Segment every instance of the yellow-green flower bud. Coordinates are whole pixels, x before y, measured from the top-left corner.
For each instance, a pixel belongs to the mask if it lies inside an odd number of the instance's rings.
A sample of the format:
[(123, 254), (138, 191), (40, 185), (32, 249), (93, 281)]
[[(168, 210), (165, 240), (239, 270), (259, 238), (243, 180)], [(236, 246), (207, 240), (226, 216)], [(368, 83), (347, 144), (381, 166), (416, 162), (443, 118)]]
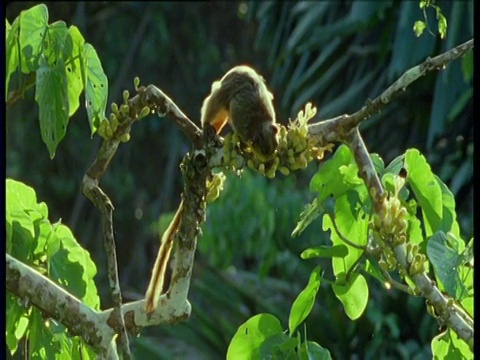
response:
[(135, 90), (137, 90), (140, 84), (140, 80), (138, 76), (137, 75), (134, 79), (134, 86)]
[(129, 141), (130, 139), (130, 133), (126, 133), (122, 134), (119, 138), (119, 140), (123, 143), (125, 143)]
[(124, 102), (127, 102), (129, 98), (129, 94), (130, 95), (128, 90), (124, 90), (123, 93), (123, 98)]

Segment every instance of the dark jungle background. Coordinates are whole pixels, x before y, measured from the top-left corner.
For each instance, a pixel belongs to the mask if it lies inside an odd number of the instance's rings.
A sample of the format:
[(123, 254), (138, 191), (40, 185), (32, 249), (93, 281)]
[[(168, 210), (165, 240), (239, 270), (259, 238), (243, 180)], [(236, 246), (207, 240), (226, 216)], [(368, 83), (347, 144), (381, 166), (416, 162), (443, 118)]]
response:
[[(198, 123), (201, 105), (213, 82), (233, 66), (244, 63), (255, 67), (265, 78), (274, 95), (278, 120), (285, 123), (310, 101), (317, 106), (319, 120), (358, 110), (368, 98), (373, 99), (409, 68), (473, 37), (473, 1), (436, 1), (448, 21), (447, 39), (439, 40), (434, 10), (427, 9), (429, 27), (435, 37), (426, 31), (419, 39), (412, 30), (415, 20), (424, 20), (418, 1), (383, 1), (265, 2), (46, 2), (52, 22), (59, 20), (78, 26), (86, 40), (96, 48), (109, 80), (109, 102), (120, 102), (124, 88), (133, 93), (133, 77), (139, 76), (143, 85), (153, 83), (167, 93), (189, 117)], [(316, 262), (300, 260), (299, 253), (312, 244), (328, 244), (328, 235), (322, 231), (320, 217), (297, 239), (290, 235), (305, 204), (314, 198), (308, 191), (309, 180), (321, 164), (311, 164), (306, 170), (269, 180), (246, 170), (240, 178), (229, 174), (222, 197), (209, 206), (198, 249), (190, 293), (193, 313), (188, 323), (144, 329), (132, 345), (137, 359), (222, 359), (237, 327), (254, 314), (267, 311), (278, 316), (286, 326), (291, 303), (305, 285)], [(360, 127), (370, 152), (377, 152), (387, 163), (410, 147), (418, 148), (455, 195), (462, 234), (467, 241), (473, 235), (473, 94), (473, 60), (471, 56), (418, 80), (384, 109)], [(125, 302), (143, 298), (159, 244), (159, 233), (180, 201), (182, 182), (178, 164), (191, 146), (172, 120), (151, 115), (134, 126), (131, 141), (121, 146), (101, 184), (115, 205), (114, 221), (121, 281)], [(98, 137), (91, 139), (85, 109), (80, 109), (73, 117), (53, 161), (41, 139), (33, 90), (6, 111), (6, 175), (35, 187), (39, 200), (48, 203), (52, 222), (59, 219), (71, 228), (78, 241), (89, 250), (98, 267), (97, 284), (104, 308), (111, 307), (99, 213), (80, 192), (81, 180), (100, 144)], [(427, 312), (423, 301), (395, 290), (388, 291), (371, 278), (369, 307), (359, 321), (350, 321), (329, 286), (323, 283), (305, 329), (308, 338), (329, 349), (334, 359), (430, 359), (430, 341), (438, 332), (438, 325)], [(22, 10), (32, 7), (37, 2), (9, 2), (5, 14), (10, 23)], [(320, 262), (329, 277), (329, 263)]]

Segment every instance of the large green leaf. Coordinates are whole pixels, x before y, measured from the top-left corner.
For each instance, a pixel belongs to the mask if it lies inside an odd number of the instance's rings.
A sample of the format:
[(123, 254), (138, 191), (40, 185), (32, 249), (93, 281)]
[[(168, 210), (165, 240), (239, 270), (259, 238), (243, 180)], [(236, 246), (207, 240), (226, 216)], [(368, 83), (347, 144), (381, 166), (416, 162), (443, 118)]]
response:
[(48, 220), (48, 209), (44, 203), (37, 203), (37, 198), (34, 189), (20, 182), (8, 178), (6, 182), (7, 214), (7, 224), (11, 223), (7, 228), (7, 239), (10, 238), (11, 245), (6, 244), (10, 254), (19, 260), (29, 263), (41, 261), (43, 263), (47, 261), (47, 274), (86, 304), (96, 309), (99, 309), (99, 299), (93, 278), (96, 274), (96, 267), (88, 252), (80, 246), (69, 229), (65, 225), (59, 224), (52, 225)]
[(259, 351), (262, 344), (269, 337), (282, 333), (283, 331), (280, 321), (274, 316), (267, 313), (263, 313), (252, 317), (239, 327), (229, 345), (227, 353), (227, 359), (230, 360), (242, 359), (247, 360), (259, 359)]

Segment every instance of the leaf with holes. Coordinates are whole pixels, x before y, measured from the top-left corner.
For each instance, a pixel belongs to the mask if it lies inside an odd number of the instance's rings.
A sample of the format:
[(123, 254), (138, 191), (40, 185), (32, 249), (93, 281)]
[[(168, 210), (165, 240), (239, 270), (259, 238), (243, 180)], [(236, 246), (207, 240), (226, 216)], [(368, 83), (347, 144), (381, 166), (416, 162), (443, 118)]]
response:
[(105, 116), (105, 112), (108, 96), (108, 80), (104, 72), (99, 58), (95, 49), (89, 44), (85, 44), (86, 70), (86, 86), (85, 90), (86, 106), (92, 136), (98, 127), (100, 122)]
[(68, 88), (69, 110), (69, 116), (72, 116), (76, 112), (79, 107), (79, 98), (86, 84), (86, 78), (85, 47), (85, 41), (82, 35), (76, 26), (70, 26), (69, 31), (73, 44), (72, 54), (70, 58), (65, 61)]

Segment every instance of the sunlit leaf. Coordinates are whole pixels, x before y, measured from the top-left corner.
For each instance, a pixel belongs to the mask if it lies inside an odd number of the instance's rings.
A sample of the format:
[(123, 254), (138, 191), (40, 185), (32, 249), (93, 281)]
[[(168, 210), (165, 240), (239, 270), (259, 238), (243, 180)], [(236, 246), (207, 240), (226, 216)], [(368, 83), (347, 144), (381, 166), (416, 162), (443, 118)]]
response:
[(36, 71), (38, 65), (36, 61), (42, 50), (48, 26), (48, 8), (43, 4), (39, 4), (27, 10), (22, 11), (20, 15), (20, 32), (19, 36), (21, 53), (23, 53), (21, 71), (24, 73), (28, 73), (32, 71)]
[(6, 19), (6, 29), (7, 27), (6, 36), (6, 64), (5, 96), (5, 100), (9, 99), (8, 98), (8, 92), (10, 81), (11, 74), (18, 68), (19, 64), (18, 42), (19, 36), (19, 18), (16, 18), (11, 26)]
[(426, 233), (427, 237), (431, 235), (440, 228), (443, 215), (442, 190), (431, 170), (430, 166), (423, 155), (416, 149), (408, 149), (405, 155), (405, 167), (407, 171), (407, 180), (411, 187), (421, 207), (425, 223)]
[(312, 272), (310, 276), (309, 281), (306, 287), (300, 293), (295, 300), (293, 304), (290, 312), (289, 321), (289, 326), (290, 336), (292, 336), (297, 327), (304, 321), (309, 314), (312, 309), (315, 302), (315, 298), (317, 293), (320, 286), (321, 281), (320, 266), (317, 266)]
[(450, 329), (438, 335), (432, 340), (431, 345), (432, 354), (434, 359), (454, 360), (461, 359), (473, 359), (474, 357), (469, 347), (463, 340), (459, 339), (457, 335), (453, 330)]
[(426, 27), (426, 26), (425, 22), (419, 20), (414, 23), (413, 29), (416, 36), (419, 37), (422, 35)]
[(322, 246), (322, 245), (304, 250), (301, 254), (301, 259), (308, 259), (320, 257), (340, 257), (342, 258), (348, 255), (348, 247), (342, 244), (340, 244), (331, 247), (327, 246)]
[(428, 257), (434, 268), (436, 275), (443, 285), (447, 293), (456, 299), (462, 299), (469, 294), (459, 274), (459, 269), (462, 264), (462, 258), (461, 253), (465, 246), (462, 240), (457, 238), (451, 233), (447, 235), (442, 231), (437, 231), (429, 240), (427, 246), (427, 251)]
[(340, 278), (332, 287), (336, 297), (340, 300), (348, 317), (353, 320), (358, 319), (366, 308), (368, 301), (369, 291), (367, 283), (363, 275), (354, 272), (344, 285), (345, 280)]
[(105, 113), (108, 97), (108, 79), (104, 72), (99, 58), (95, 49), (89, 44), (85, 44), (86, 72), (86, 84), (85, 89), (86, 107), (92, 136), (94, 134), (101, 120), (105, 117)]
[(307, 341), (302, 344), (300, 351), (301, 357), (303, 359), (328, 360), (331, 360), (332, 358), (330, 353), (329, 350), (312, 341)]
[(259, 351), (262, 344), (269, 337), (282, 333), (283, 331), (280, 321), (275, 316), (266, 313), (256, 315), (248, 320), (240, 326), (230, 343), (227, 352), (227, 359), (230, 360), (243, 359), (248, 360), (259, 359)]

